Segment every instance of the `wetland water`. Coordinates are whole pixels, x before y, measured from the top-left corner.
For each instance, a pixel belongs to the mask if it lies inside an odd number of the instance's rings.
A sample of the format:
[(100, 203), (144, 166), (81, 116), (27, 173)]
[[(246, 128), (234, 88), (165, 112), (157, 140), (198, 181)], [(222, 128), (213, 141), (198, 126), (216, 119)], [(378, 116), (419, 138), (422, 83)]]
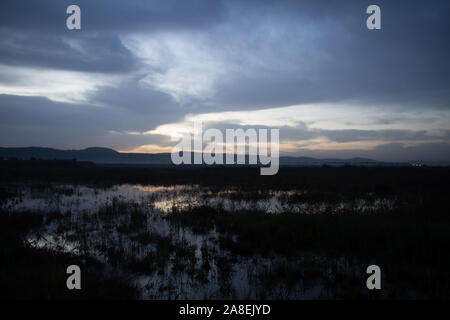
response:
[(331, 269), (336, 267), (349, 277), (361, 275), (363, 270), (350, 260), (339, 256), (331, 258), (313, 252), (303, 251), (293, 254), (279, 254), (275, 251), (268, 254), (253, 253), (235, 254), (229, 248), (240, 246), (240, 236), (223, 230), (217, 230), (214, 223), (198, 231), (193, 221), (184, 224), (171, 216), (177, 217), (198, 210), (219, 212), (223, 215), (256, 212), (260, 214), (281, 215), (287, 212), (295, 215), (339, 214), (350, 210), (362, 215), (393, 209), (396, 204), (394, 199), (376, 198), (369, 194), (365, 198), (327, 202), (310, 200), (307, 190), (275, 190), (248, 192), (234, 188), (214, 190), (196, 185), (180, 185), (166, 186), (122, 184), (104, 188), (82, 185), (60, 184), (43, 185), (15, 185), (17, 195), (3, 204), (2, 209), (16, 215), (27, 213), (43, 214), (44, 220), (42, 227), (29, 233), (26, 238), (27, 244), (33, 247), (93, 257), (105, 264), (105, 275), (124, 278), (139, 290), (142, 299), (196, 299), (249, 298), (308, 299), (333, 297), (335, 293), (329, 288)]

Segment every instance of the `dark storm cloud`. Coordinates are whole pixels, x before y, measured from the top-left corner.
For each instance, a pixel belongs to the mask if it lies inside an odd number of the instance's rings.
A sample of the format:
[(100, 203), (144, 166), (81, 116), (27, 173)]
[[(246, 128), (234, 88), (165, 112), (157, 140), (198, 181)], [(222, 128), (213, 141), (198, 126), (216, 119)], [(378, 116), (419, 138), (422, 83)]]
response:
[(92, 34), (77, 33), (69, 37), (57, 36), (51, 33), (37, 32), (23, 33), (23, 30), (11, 29), (0, 29), (0, 62), (11, 66), (30, 67), (38, 67), (89, 72), (116, 73), (125, 73), (139, 67), (139, 63), (133, 56), (128, 49), (123, 46), (117, 35), (109, 32)]
[[(120, 81), (113, 86), (95, 84), (95, 89), (85, 94), (86, 102), (73, 104), (54, 102), (42, 97), (0, 96), (1, 134), (0, 144), (64, 146), (101, 144), (121, 148), (154, 143), (168, 143), (162, 136), (112, 135), (106, 132), (147, 131), (163, 124), (181, 121), (186, 114), (238, 110), (251, 110), (298, 104), (349, 102), (363, 109), (367, 106), (388, 106), (408, 112), (413, 109), (424, 110), (424, 124), (434, 110), (450, 110), (450, 20), (447, 16), (450, 8), (450, 2), (414, 0), (376, 1), (382, 11), (382, 30), (370, 31), (365, 26), (367, 6), (374, 3), (364, 0), (338, 1), (271, 1), (267, 0), (229, 1), (192, 0), (186, 1), (159, 1), (80, 0), (75, 2), (53, 0), (2, 0), (0, 15), (0, 65), (24, 68), (52, 69), (104, 74), (108, 77), (120, 75)], [(294, 127), (281, 127), (281, 138), (311, 139), (324, 136), (335, 142), (375, 140), (401, 141), (449, 139), (448, 134), (437, 138), (425, 130), (310, 130), (305, 126)], [(82, 8), (82, 31), (69, 31), (66, 27), (66, 7), (75, 3)], [(131, 36), (143, 36), (140, 44), (155, 41), (151, 57), (131, 46), (127, 41)], [(23, 86), (23, 75), (12, 72), (0, 75), (0, 86)], [(384, 113), (374, 121), (380, 124), (401, 123), (402, 119)], [(396, 145), (391, 149), (379, 149), (377, 154), (405, 154), (405, 150)]]
[[(115, 87), (101, 87), (88, 96), (88, 99), (94, 103), (103, 105), (107, 108), (119, 109), (130, 114), (138, 114), (151, 120), (147, 124), (147, 129), (163, 122), (182, 120), (183, 116), (181, 108), (169, 95), (151, 88), (145, 87), (139, 84), (139, 77), (132, 77), (132, 78), (122, 82), (119, 89)], [(143, 128), (135, 128), (135, 130), (140, 130)]]
[[(412, 131), (414, 130), (364, 130), (346, 129), (336, 130), (312, 129), (305, 123), (299, 122), (296, 127), (289, 126), (279, 127), (280, 133), (280, 142), (291, 141), (308, 140), (323, 137), (327, 138), (332, 142), (342, 143), (358, 141), (425, 141), (450, 140), (450, 130), (446, 130), (438, 134), (424, 130)], [(204, 130), (211, 128), (219, 129), (221, 132), (225, 133), (227, 129), (243, 129), (244, 131), (250, 129), (266, 129), (270, 131), (271, 127), (265, 126), (243, 126), (228, 122), (222, 122), (218, 124), (212, 123), (203, 125)]]
[(313, 139), (321, 137), (325, 137), (331, 141), (341, 143), (356, 141), (406, 141), (442, 139), (442, 136), (436, 137), (438, 136), (428, 135), (426, 130), (417, 131), (407, 130), (362, 130), (348, 129), (334, 130), (314, 129), (310, 129), (305, 126), (299, 127), (284, 127), (280, 128), (280, 139), (293, 141), (298, 140), (304, 140)]
[[(365, 28), (366, 9), (370, 2), (360, 0), (331, 2), (327, 1), (95, 1), (77, 1), (82, 9), (82, 32), (69, 32), (65, 26), (65, 9), (72, 1), (14, 1), (3, 1), (0, 16), (1, 33), (0, 62), (13, 65), (31, 65), (95, 72), (123, 72), (142, 67), (139, 60), (123, 46), (117, 35), (135, 32), (148, 34), (175, 31), (193, 31), (201, 33), (212, 48), (222, 48), (225, 65), (241, 63), (242, 72), (233, 68), (222, 78), (215, 82), (216, 95), (209, 99), (208, 107), (218, 110), (243, 108), (250, 109), (321, 101), (330, 102), (351, 99), (389, 104), (449, 108), (450, 64), (448, 58), (450, 51), (449, 39), (450, 21), (441, 13), (450, 11), (449, 1), (377, 1), (382, 9), (382, 31), (370, 31)], [(75, 42), (83, 51), (78, 51), (69, 45), (65, 39)], [(264, 61), (267, 66), (251, 66), (256, 59)], [(286, 64), (284, 68), (277, 68), (278, 63)]]
[(443, 136), (430, 134), (425, 130), (416, 131), (408, 130), (314, 130), (313, 132), (318, 136), (322, 136), (326, 137), (332, 141), (336, 142), (367, 141), (375, 140), (390, 141), (420, 141), (448, 139), (450, 130), (446, 131)]
[(129, 110), (110, 107), (93, 107), (89, 105), (82, 105), (54, 102), (42, 97), (27, 97), (4, 95), (0, 95), (0, 146), (18, 146), (41, 145), (47, 140), (49, 145), (61, 148), (89, 146), (104, 146), (124, 149), (141, 145), (158, 143), (167, 144), (169, 138), (161, 136), (127, 135), (120, 132), (139, 130), (143, 131), (156, 124), (150, 115), (145, 115), (129, 112)]
[[(244, 46), (243, 52), (252, 52), (250, 59), (264, 59), (267, 63), (267, 71), (261, 70), (244, 77), (238, 74), (221, 83), (219, 100), (224, 104), (249, 106), (253, 104), (273, 106), (280, 100), (292, 104), (317, 101), (328, 102), (351, 99), (367, 102), (384, 103), (406, 107), (450, 107), (450, 63), (448, 59), (450, 52), (449, 38), (450, 21), (444, 17), (443, 12), (449, 12), (450, 5), (448, 1), (377, 1), (382, 10), (382, 31), (369, 31), (365, 26), (365, 10), (370, 3), (366, 1), (310, 1), (306, 2), (268, 1), (265, 6), (256, 6), (255, 13), (248, 18), (248, 29), (242, 36), (251, 40), (238, 42)], [(273, 23), (273, 30), (278, 36), (274, 39), (260, 35), (266, 30), (257, 28), (260, 22)], [(284, 70), (271, 69), (269, 65), (284, 62), (290, 62), (293, 68)], [(260, 53), (261, 43), (265, 43), (272, 49)], [(296, 65), (304, 64), (305, 68), (295, 69)], [(302, 39), (302, 29), (306, 30), (306, 36)]]
[[(74, 1), (36, 0), (7, 0), (2, 2), (2, 10), (0, 10), (0, 62), (4, 64), (96, 72), (126, 72), (139, 67), (139, 61), (124, 47), (119, 39), (118, 35), (131, 32), (144, 32), (148, 33), (181, 29), (201, 29), (219, 21), (224, 13), (219, 2), (211, 1), (86, 1), (80, 0), (75, 3), (82, 8), (82, 32), (72, 32), (67, 30), (65, 21), (67, 17), (66, 8)], [(78, 50), (70, 46), (67, 39), (76, 44)]]
[(225, 14), (221, 1), (197, 0), (182, 1), (174, 0), (157, 0), (153, 1), (141, 0), (132, 0), (128, 1), (118, 0), (79, 0), (75, 1), (65, 0), (3, 0), (2, 5), (0, 26), (46, 31), (54, 33), (67, 33), (65, 22), (67, 16), (66, 9), (69, 5), (76, 4), (82, 9), (83, 29), (89, 32), (110, 31), (114, 32), (121, 31), (142, 31), (149, 32), (163, 30), (192, 29), (202, 29), (218, 22)]
[(450, 143), (425, 143), (413, 146), (405, 146), (399, 143), (387, 143), (379, 146), (371, 150), (362, 150), (358, 149), (350, 150), (301, 150), (301, 154), (305, 156), (321, 158), (339, 158), (343, 159), (347, 158), (362, 157), (383, 161), (401, 162), (418, 161), (440, 162), (447, 165), (450, 165)]

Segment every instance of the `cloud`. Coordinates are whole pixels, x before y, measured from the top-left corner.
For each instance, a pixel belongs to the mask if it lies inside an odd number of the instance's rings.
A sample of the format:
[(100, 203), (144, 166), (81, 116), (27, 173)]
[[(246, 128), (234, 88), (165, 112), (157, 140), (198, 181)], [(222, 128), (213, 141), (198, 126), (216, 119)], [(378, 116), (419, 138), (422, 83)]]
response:
[(380, 146), (400, 143), (390, 150), (399, 156), (423, 143), (437, 149), (449, 139), (450, 117), (450, 45), (449, 38), (450, 20), (443, 14), (450, 9), (449, 1), (378, 1), (382, 11), (382, 31), (368, 31), (365, 25), (367, 1), (247, 1), (229, 0), (156, 1), (81, 0), (76, 3), (82, 8), (82, 31), (68, 31), (65, 25), (66, 9), (71, 1), (29, 0), (4, 0), (0, 13), (0, 83), (1, 143), (10, 145), (89, 146), (93, 144), (110, 146), (121, 150), (166, 148), (173, 144), (170, 137), (186, 130), (194, 119), (202, 119), (208, 126), (279, 127), (286, 147), (300, 154), (309, 148), (331, 148), (334, 153), (340, 150), (374, 150), (387, 156)]
[(177, 1), (80, 1), (84, 26), (81, 32), (72, 32), (65, 29), (65, 9), (69, 2), (61, 1), (15, 1), (5, 1), (0, 18), (0, 31), (2, 35), (0, 61), (14, 65), (69, 69), (79, 71), (121, 73), (139, 72), (142, 76), (141, 82), (170, 95), (192, 112), (202, 108), (216, 111), (263, 108), (294, 104), (343, 101), (356, 98), (363, 103), (383, 103), (402, 108), (449, 108), (450, 63), (447, 58), (450, 52), (447, 36), (450, 22), (439, 13), (449, 10), (448, 1), (434, 1), (432, 5), (417, 1), (381, 1), (383, 28), (378, 33), (365, 29), (366, 1), (352, 1), (336, 4), (325, 1), (304, 2), (292, 1), (193, 1), (181, 3)]
[(331, 150), (308, 150), (306, 149), (298, 151), (304, 156), (323, 158), (344, 158), (363, 157), (383, 161), (401, 162), (418, 161), (440, 162), (450, 164), (450, 143), (425, 143), (414, 146), (405, 146), (399, 143), (387, 143), (378, 146), (372, 149), (366, 150), (357, 148), (352, 150), (347, 149)]
[(127, 73), (139, 67), (139, 62), (133, 57), (132, 53), (123, 46), (118, 36), (110, 32), (92, 33), (84, 33), (66, 34), (60, 35), (49, 32), (33, 31), (25, 33), (21, 29), (0, 28), (0, 61), (4, 64), (11, 66), (38, 68), (46, 68), (60, 70), (72, 71), (106, 73)]
[(0, 146), (47, 146), (65, 149), (72, 148), (80, 148), (90, 146), (103, 146), (123, 150), (146, 144), (167, 144), (168, 138), (163, 136), (137, 136), (124, 133), (138, 128), (142, 130), (152, 124), (152, 116), (144, 116), (139, 113), (132, 113), (125, 109), (104, 106), (94, 107), (90, 105), (56, 102), (40, 97), (29, 97), (6, 95), (0, 95)]
[(224, 74), (224, 66), (221, 60), (214, 55), (208, 46), (204, 47), (202, 42), (194, 36), (187, 34), (169, 34), (165, 33), (161, 35), (153, 35), (145, 36), (139, 35), (124, 37), (122, 38), (123, 44), (147, 65), (147, 74), (141, 79), (141, 83), (148, 85), (170, 95), (177, 101), (183, 104), (189, 99), (204, 100), (210, 99), (214, 92), (214, 86), (219, 77)]
[[(133, 132), (129, 134), (144, 136), (165, 136), (171, 140), (166, 146), (173, 146), (174, 142), (182, 138), (184, 134), (192, 134), (194, 129), (194, 121), (202, 121), (203, 129), (214, 128), (223, 132), (227, 129), (261, 129), (280, 128), (280, 150), (282, 154), (301, 155), (314, 151), (324, 153), (346, 151), (357, 151), (365, 154), (370, 151), (375, 156), (380, 154), (381, 146), (397, 143), (397, 151), (405, 153), (403, 149), (421, 146), (427, 143), (431, 145), (450, 143), (450, 130), (448, 130), (448, 113), (444, 113), (444, 118), (441, 110), (435, 114), (427, 114), (430, 120), (425, 123), (419, 121), (422, 115), (410, 113), (408, 117), (399, 117), (404, 112), (387, 108), (381, 113), (379, 108), (361, 110), (358, 106), (347, 105), (344, 114), (340, 113), (344, 107), (325, 104), (315, 104), (313, 105), (302, 105), (253, 111), (237, 111), (218, 113), (192, 114), (187, 115), (182, 121), (158, 126), (154, 129), (142, 132)], [(389, 115), (398, 120), (387, 122), (373, 120), (378, 116), (384, 117)], [(348, 118), (354, 119), (356, 123), (348, 123)], [(400, 154), (394, 155), (389, 158), (394, 158)]]
[[(171, 131), (165, 128), (174, 126), (192, 127), (194, 121), (202, 121), (207, 124), (219, 125), (222, 123), (243, 126), (283, 127), (292, 132), (306, 128), (336, 135), (340, 133), (351, 133), (355, 134), (383, 132), (387, 135), (396, 132), (435, 130), (444, 130), (450, 126), (450, 111), (437, 110), (431, 111), (423, 111), (417, 110), (407, 112), (386, 106), (362, 106), (355, 102), (349, 101), (345, 103), (323, 103), (287, 106), (267, 109), (218, 112), (191, 114), (186, 115), (182, 122), (160, 125), (153, 132), (165, 131), (169, 136)], [(389, 118), (391, 121), (382, 121)]]
[[(188, 2), (180, 2), (176, 0), (154, 0), (148, 1), (132, 0), (125, 2), (118, 0), (101, 0), (97, 1), (85, 0), (77, 0), (77, 5), (81, 8), (82, 16), (82, 29), (88, 32), (109, 31), (122, 31), (133, 32), (145, 30), (149, 32), (164, 30), (171, 30), (190, 29), (194, 30), (206, 28), (219, 22), (225, 14), (221, 1), (197, 0), (192, 0)], [(56, 1), (52, 0), (3, 0), (1, 6), (5, 9), (0, 12), (0, 25), (28, 30), (40, 29), (46, 32), (67, 33), (65, 22), (67, 17), (66, 8), (74, 2), (67, 0)]]
[(42, 96), (54, 101), (65, 102), (86, 102), (86, 98), (87, 94), (98, 89), (101, 86), (115, 86), (119, 81), (118, 77), (110, 76), (105, 76), (101, 74), (91, 73), (83, 73), (71, 71), (31, 68), (11, 67), (0, 64), (0, 73), (8, 74), (10, 77), (0, 82), (0, 94), (5, 94), (23, 96)]

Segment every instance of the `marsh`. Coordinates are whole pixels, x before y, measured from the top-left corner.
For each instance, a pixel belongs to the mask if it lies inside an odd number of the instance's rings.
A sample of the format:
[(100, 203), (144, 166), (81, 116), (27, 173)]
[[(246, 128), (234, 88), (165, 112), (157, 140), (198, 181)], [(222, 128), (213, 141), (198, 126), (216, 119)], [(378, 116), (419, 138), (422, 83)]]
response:
[[(54, 180), (48, 172), (33, 173), (46, 176), (46, 180), (28, 174), (26, 169), (13, 177), (3, 175), (1, 208), (3, 221), (20, 225), (20, 246), (29, 250), (70, 256), (71, 261), (83, 262), (86, 272), (94, 272), (104, 281), (127, 287), (128, 298), (151, 299), (336, 299), (355, 298), (368, 299), (445, 297), (449, 293), (445, 273), (450, 264), (447, 253), (450, 246), (447, 189), (441, 178), (450, 175), (447, 168), (281, 168), (280, 175), (268, 178), (256, 175), (251, 183), (256, 168), (203, 168), (186, 170), (159, 168), (63, 167), (47, 169), (54, 173), (64, 169), (65, 173)], [(365, 287), (366, 267), (372, 264), (380, 265), (383, 272), (383, 290), (372, 292)], [(112, 290), (104, 296), (112, 298), (117, 291)], [(82, 287), (87, 291), (95, 289), (88, 284)]]

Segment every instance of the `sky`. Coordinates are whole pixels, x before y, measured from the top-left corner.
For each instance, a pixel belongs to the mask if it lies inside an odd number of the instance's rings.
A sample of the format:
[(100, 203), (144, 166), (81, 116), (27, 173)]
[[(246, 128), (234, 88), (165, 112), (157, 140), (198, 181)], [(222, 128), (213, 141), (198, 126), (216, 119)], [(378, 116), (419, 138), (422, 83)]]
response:
[[(106, 147), (125, 152), (170, 152), (180, 134), (191, 129), (195, 120), (202, 120), (205, 128), (280, 128), (280, 155), (347, 158), (364, 157), (387, 161), (450, 161), (450, 37), (449, 0), (338, 1), (230, 0), (223, 1), (205, 0), (128, 0), (3, 0), (0, 5), (0, 147), (42, 146), (63, 149), (78, 149), (96, 146)], [(71, 3), (81, 7), (81, 30), (68, 30), (66, 9)], [(367, 6), (377, 4), (381, 10), (381, 30), (367, 30)]]

